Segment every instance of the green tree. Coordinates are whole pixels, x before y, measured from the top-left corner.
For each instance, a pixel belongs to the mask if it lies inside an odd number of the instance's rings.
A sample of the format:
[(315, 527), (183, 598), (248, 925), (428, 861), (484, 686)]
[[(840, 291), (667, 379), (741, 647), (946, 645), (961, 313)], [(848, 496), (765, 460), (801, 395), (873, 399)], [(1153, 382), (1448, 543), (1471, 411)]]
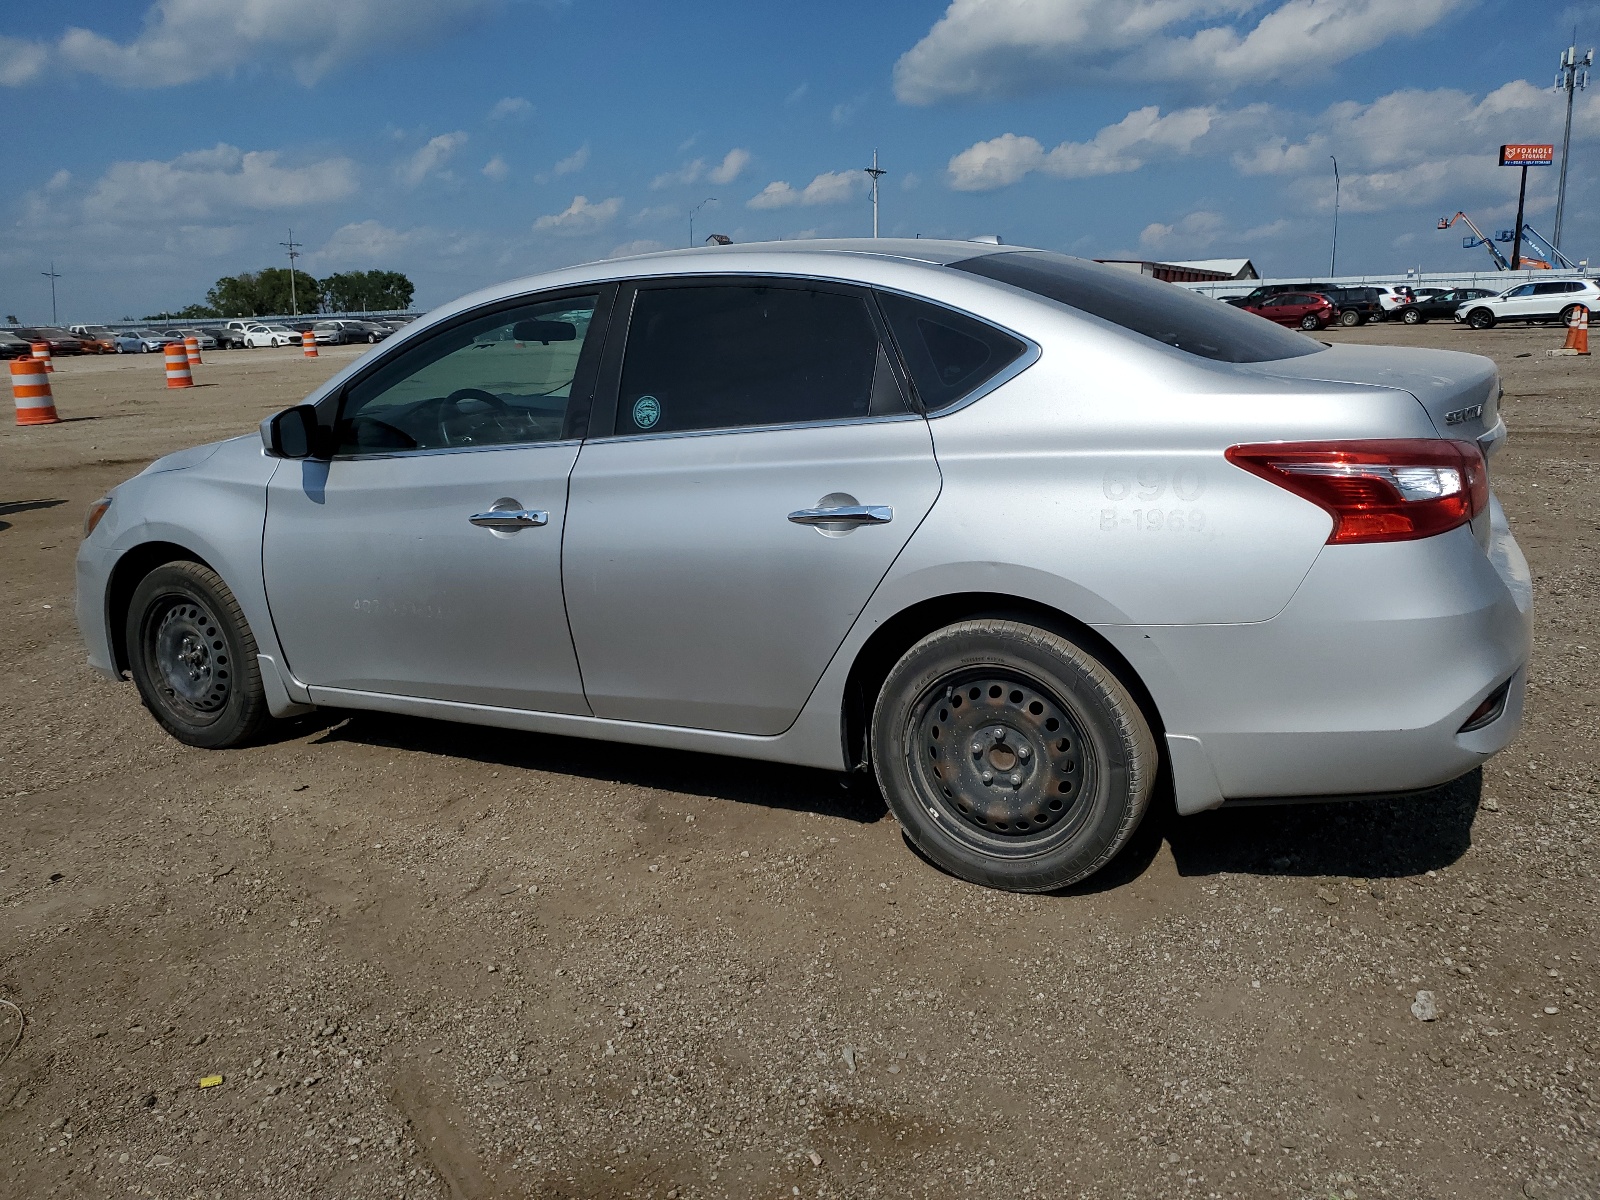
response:
[(163, 312), (149, 315), (142, 319), (149, 321), (158, 321), (182, 319), (211, 319), (224, 315), (216, 309), (207, 305), (191, 304), (176, 312)]
[(257, 272), (221, 278), (207, 293), (208, 306), (218, 315), (230, 317), (256, 317), (291, 313), (293, 304), (302, 313), (315, 313), (321, 311), (322, 283), (303, 271), (295, 271), (293, 293), (291, 298), (290, 273), (286, 268), (269, 267)]
[(351, 312), (403, 310), (409, 308), (414, 294), (414, 285), (404, 274), (386, 269), (336, 273), (325, 278), (322, 282), (326, 310), (332, 312)]

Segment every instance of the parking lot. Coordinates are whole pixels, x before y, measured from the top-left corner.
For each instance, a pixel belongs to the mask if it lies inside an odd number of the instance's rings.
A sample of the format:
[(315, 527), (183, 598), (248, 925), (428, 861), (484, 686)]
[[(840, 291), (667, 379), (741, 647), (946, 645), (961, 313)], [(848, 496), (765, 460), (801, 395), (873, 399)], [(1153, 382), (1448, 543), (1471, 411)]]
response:
[[(1118, 864), (1067, 895), (991, 893), (944, 876), (912, 855), (871, 785), (798, 769), (378, 715), (314, 714), (249, 749), (209, 753), (175, 743), (144, 713), (132, 688), (100, 682), (86, 669), (72, 611), (73, 559), (87, 505), (160, 454), (253, 429), (367, 347), (220, 354), (196, 369), (197, 388), (169, 393), (158, 355), (61, 359), (52, 380), (62, 425), (0, 431), (0, 994), (27, 1013), (21, 1043), (0, 1069), (0, 1193), (20, 1196), (659, 1197), (898, 1196), (1591, 1197), (1600, 1193), (1599, 939), (1600, 755), (1594, 736), (1600, 662), (1600, 369), (1591, 358), (1547, 358), (1559, 328), (1467, 330), (1445, 323), (1329, 330), (1319, 338), (1477, 350), (1499, 361), (1512, 440), (1493, 466), (1494, 484), (1535, 572), (1538, 627), (1522, 740), (1476, 774), (1424, 800), (1227, 811), (1180, 819), (1156, 810)], [(1419, 990), (1436, 998), (1437, 1020), (1412, 1015)], [(0, 1007), (0, 1056), (18, 1028)]]

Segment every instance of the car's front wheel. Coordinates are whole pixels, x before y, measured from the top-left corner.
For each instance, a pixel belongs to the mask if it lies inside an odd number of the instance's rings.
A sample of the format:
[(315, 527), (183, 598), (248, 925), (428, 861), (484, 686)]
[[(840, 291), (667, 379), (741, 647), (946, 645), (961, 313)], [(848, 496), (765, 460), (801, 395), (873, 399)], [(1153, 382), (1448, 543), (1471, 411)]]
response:
[(948, 626), (921, 639), (894, 665), (880, 691), (872, 719), (871, 754), (879, 785), (907, 836), (928, 858), (964, 880), (1001, 889), (1033, 892), (1057, 889), (1088, 877), (1111, 860), (1131, 836), (1148, 807), (1159, 763), (1156, 741), (1140, 708), (1126, 687), (1098, 660), (1070, 639), (1029, 624), (1004, 618), (978, 618)]
[(216, 572), (198, 563), (180, 560), (156, 568), (143, 578), (134, 590), (126, 618), (125, 633), (131, 672), (144, 705), (167, 731), (188, 746), (222, 748), (239, 745), (253, 736), (268, 718), (254, 638), (234, 595)]
[(1413, 308), (1407, 308), (1403, 313), (1401, 318), (1404, 324), (1415, 325), (1423, 323), (1424, 318), (1420, 311)]
[(1496, 322), (1494, 313), (1490, 309), (1480, 307), (1474, 309), (1469, 312), (1466, 319), (1469, 326), (1476, 330), (1486, 330), (1492, 328)]

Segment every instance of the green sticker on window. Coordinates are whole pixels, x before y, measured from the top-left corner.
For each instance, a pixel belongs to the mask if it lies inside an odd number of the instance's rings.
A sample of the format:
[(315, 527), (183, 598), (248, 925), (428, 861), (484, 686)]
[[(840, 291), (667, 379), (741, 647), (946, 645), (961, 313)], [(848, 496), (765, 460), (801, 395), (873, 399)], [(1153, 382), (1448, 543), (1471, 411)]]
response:
[(654, 426), (659, 420), (661, 409), (659, 401), (653, 395), (643, 395), (637, 399), (633, 407), (633, 422), (639, 429), (648, 429)]

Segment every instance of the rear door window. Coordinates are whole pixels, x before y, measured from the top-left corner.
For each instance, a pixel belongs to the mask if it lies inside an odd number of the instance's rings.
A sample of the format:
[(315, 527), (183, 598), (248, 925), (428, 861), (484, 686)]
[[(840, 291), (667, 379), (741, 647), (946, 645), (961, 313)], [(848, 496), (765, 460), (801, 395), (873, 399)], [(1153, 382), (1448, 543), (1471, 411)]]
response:
[(774, 281), (640, 287), (634, 303), (621, 372), (615, 433), (623, 436), (835, 421), (904, 414), (908, 411), (864, 294), (848, 289)]
[(1322, 343), (1230, 306), (1222, 305), (1170, 283), (1131, 274), (1091, 262), (1045, 251), (1009, 251), (984, 255), (950, 264), (953, 268), (1008, 284), (1185, 352), (1216, 361), (1246, 363), (1280, 360), (1316, 353), (1326, 348)]

